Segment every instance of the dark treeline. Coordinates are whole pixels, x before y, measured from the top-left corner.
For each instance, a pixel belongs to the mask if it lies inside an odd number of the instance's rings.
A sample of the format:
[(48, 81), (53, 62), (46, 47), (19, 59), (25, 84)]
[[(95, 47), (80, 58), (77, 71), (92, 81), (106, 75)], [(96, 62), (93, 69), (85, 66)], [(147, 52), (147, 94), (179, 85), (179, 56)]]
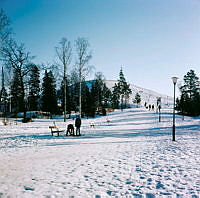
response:
[[(112, 91), (106, 86), (103, 74), (99, 72), (95, 74), (94, 80), (86, 81), (87, 76), (95, 69), (89, 64), (92, 57), (90, 49), (90, 45), (87, 39), (83, 38), (77, 38), (74, 43), (74, 57), (71, 42), (65, 38), (62, 38), (57, 47), (55, 47), (55, 52), (57, 59), (53, 65), (37, 64), (34, 63), (34, 57), (28, 52), (23, 44), (18, 44), (15, 40), (10, 26), (10, 22), (3, 10), (0, 10), (0, 61), (2, 65), (2, 79), (0, 97), (0, 111), (6, 116), (16, 116), (18, 112), (24, 112), (24, 122), (26, 118), (27, 111), (40, 111), (47, 112), (50, 114), (59, 114), (70, 115), (72, 111), (78, 112), (83, 116), (94, 116), (97, 114), (106, 114), (106, 108), (126, 108), (128, 105), (128, 101), (131, 91), (128, 84), (125, 79), (122, 69), (120, 70), (118, 82), (114, 86)], [(72, 56), (74, 58), (74, 62), (72, 65)]]

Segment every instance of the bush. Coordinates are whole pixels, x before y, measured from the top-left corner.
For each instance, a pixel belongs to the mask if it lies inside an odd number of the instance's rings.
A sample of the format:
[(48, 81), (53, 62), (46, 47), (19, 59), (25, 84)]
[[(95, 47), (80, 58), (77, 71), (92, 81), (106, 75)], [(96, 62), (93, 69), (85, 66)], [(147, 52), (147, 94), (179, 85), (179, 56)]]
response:
[(32, 119), (30, 118), (26, 118), (22, 119), (22, 121), (23, 123), (32, 122)]

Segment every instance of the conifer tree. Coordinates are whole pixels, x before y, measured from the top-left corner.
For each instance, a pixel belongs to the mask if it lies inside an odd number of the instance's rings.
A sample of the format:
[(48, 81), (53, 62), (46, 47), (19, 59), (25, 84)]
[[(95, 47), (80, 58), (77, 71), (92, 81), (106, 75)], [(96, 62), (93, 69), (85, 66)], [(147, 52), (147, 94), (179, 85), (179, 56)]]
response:
[(94, 105), (96, 109), (103, 106), (103, 101), (104, 95), (103, 97), (104, 93), (103, 92), (104, 78), (102, 73), (99, 72), (95, 74), (95, 78), (93, 82), (92, 83), (92, 87), (91, 92), (94, 99)]
[(56, 86), (54, 77), (52, 71), (47, 72), (46, 70), (43, 78), (42, 89), (42, 110), (46, 112), (51, 112), (49, 113), (53, 114), (57, 113), (57, 103), (56, 90)]
[(188, 95), (190, 99), (194, 98), (198, 91), (198, 82), (199, 78), (196, 75), (194, 71), (195, 70), (190, 70), (184, 77), (184, 85), (180, 88), (181, 92), (181, 93), (186, 94)]
[[(63, 113), (65, 108), (66, 112), (66, 114), (67, 112), (70, 116), (72, 108), (71, 103), (71, 96), (70, 92), (71, 88), (70, 90), (69, 80), (68, 79), (70, 78), (66, 78), (65, 84), (66, 83), (64, 86), (64, 78), (63, 81), (61, 83), (61, 87), (59, 93), (58, 99), (62, 100), (61, 101), (61, 109)], [(65, 86), (66, 88), (65, 93), (64, 90)], [(65, 102), (66, 100), (66, 104), (65, 106)]]
[(110, 107), (111, 104), (112, 94), (111, 90), (106, 86), (106, 83), (103, 83), (103, 87), (102, 91), (103, 95), (103, 100), (104, 102), (103, 107)]
[(10, 93), (11, 91), (11, 102), (12, 112), (15, 113), (23, 111), (23, 95), (21, 87), (21, 85), (18, 74), (19, 73), (15, 72), (13, 74), (13, 78), (11, 82)]
[(96, 76), (95, 79), (92, 84), (92, 88), (91, 90), (94, 100), (94, 106), (97, 110), (97, 108), (102, 108), (100, 109), (107, 107), (111, 104), (111, 92), (109, 88), (106, 85), (103, 74), (99, 72), (95, 74), (97, 75)]
[(118, 109), (119, 108), (120, 100), (120, 93), (118, 85), (117, 86), (116, 82), (113, 88), (112, 95), (112, 100), (111, 98), (112, 102), (112, 108), (114, 108)]
[(32, 68), (31, 68), (29, 80), (29, 91), (28, 102), (29, 110), (31, 111), (35, 111), (39, 110), (39, 105), (40, 89), (40, 75), (38, 67), (35, 65), (31, 65)]
[[(115, 100), (115, 104), (117, 104), (120, 99), (121, 106), (121, 110), (123, 110), (124, 106), (126, 109), (128, 98), (129, 100), (129, 97), (132, 92), (130, 88), (130, 84), (127, 83), (123, 73), (122, 67), (120, 70), (118, 83), (114, 86), (114, 90), (112, 91), (114, 91), (113, 95)], [(116, 97), (114, 94), (116, 94), (117, 93)], [(117, 101), (118, 99), (118, 102)]]
[(139, 103), (140, 105), (141, 99), (141, 97), (138, 92), (137, 94), (136, 92), (135, 99), (132, 101), (138, 105)]
[(177, 99), (176, 102), (176, 108), (180, 113), (184, 115), (188, 115), (195, 116), (200, 115), (200, 96), (199, 89), (200, 91), (199, 84), (199, 79), (196, 75), (194, 71), (195, 70), (190, 70), (184, 77), (184, 85), (180, 87), (181, 95), (180, 99)]
[(82, 85), (82, 111), (83, 109), (82, 113), (86, 115), (87, 117), (91, 116), (94, 117), (95, 115), (96, 108), (95, 101), (95, 100), (92, 94), (92, 90), (90, 91), (88, 86), (87, 85), (85, 81)]

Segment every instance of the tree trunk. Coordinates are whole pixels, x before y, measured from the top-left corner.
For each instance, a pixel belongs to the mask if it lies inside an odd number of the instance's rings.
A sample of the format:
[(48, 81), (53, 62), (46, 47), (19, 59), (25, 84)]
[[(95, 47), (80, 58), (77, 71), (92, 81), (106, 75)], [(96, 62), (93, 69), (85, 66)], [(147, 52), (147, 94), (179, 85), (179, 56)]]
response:
[(64, 122), (66, 122), (66, 65), (64, 65)]

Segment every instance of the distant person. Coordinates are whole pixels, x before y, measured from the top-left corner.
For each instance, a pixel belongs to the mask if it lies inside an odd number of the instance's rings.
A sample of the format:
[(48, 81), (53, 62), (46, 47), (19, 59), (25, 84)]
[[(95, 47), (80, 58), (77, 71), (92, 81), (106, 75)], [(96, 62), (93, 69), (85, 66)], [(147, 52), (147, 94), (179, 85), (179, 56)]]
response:
[(149, 112), (151, 109), (151, 104), (149, 104)]
[(159, 113), (161, 109), (161, 105), (159, 105), (158, 107)]
[(144, 105), (146, 108), (147, 103), (145, 101)]
[(154, 103), (152, 106), (152, 110), (154, 111)]
[(80, 134), (81, 120), (80, 116), (77, 116), (75, 120), (76, 134), (76, 136), (80, 136), (82, 134)]

